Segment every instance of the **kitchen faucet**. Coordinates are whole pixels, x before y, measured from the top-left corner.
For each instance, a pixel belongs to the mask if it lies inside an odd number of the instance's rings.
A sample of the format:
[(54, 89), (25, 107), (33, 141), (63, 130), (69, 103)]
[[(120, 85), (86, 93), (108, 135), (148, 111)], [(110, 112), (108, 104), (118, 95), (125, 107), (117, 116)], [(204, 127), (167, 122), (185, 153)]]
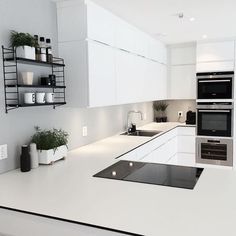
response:
[(131, 127), (129, 125), (129, 118), (131, 114), (140, 114), (141, 120), (143, 120), (143, 113), (140, 111), (136, 111), (132, 110), (128, 112), (127, 117), (127, 132), (130, 133), (131, 129)]

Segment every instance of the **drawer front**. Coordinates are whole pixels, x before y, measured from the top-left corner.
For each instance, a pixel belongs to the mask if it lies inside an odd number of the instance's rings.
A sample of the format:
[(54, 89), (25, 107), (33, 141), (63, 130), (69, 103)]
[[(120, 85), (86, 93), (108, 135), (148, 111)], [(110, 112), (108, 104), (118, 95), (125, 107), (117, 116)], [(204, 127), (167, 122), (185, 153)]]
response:
[(195, 152), (195, 136), (178, 136), (178, 152), (181, 153), (190, 153), (194, 154)]
[(191, 136), (195, 136), (196, 128), (194, 127), (178, 127), (177, 130), (178, 135), (182, 136), (181, 135)]
[(134, 150), (132, 151), (127, 153), (118, 158), (118, 160), (124, 160), (137, 161), (137, 159), (136, 150)]

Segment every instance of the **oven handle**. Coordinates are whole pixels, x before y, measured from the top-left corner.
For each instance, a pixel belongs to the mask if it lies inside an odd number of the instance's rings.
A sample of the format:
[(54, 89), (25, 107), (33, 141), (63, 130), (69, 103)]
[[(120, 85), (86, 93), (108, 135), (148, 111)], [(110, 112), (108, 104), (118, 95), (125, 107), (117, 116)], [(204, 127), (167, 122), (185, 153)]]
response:
[(202, 80), (200, 81), (199, 79), (198, 83), (209, 83), (213, 82), (217, 83), (226, 82), (231, 82), (231, 80)]
[(229, 113), (232, 111), (230, 110), (198, 110), (198, 112), (202, 112), (215, 113), (215, 112), (222, 113)]

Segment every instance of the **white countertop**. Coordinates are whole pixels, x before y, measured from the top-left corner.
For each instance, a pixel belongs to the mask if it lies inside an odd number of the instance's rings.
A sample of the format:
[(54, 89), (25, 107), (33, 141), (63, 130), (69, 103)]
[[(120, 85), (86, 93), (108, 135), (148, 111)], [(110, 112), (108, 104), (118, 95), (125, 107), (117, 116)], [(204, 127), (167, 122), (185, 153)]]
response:
[[(117, 135), (70, 152), (68, 158), (64, 161), (60, 161), (51, 166), (42, 166), (27, 173), (22, 173), (16, 170), (0, 175), (0, 206), (12, 208), (75, 221), (87, 223), (139, 234), (153, 236), (159, 235), (164, 236), (190, 236), (209, 235), (220, 236), (224, 235), (235, 236), (236, 226), (236, 172), (231, 170), (205, 169), (200, 178), (194, 190), (181, 189), (168, 187), (113, 180), (91, 177), (96, 173), (116, 162), (116, 157), (151, 139), (146, 137), (130, 137)], [(145, 129), (166, 131), (179, 125), (179, 123), (170, 123), (162, 124), (152, 123), (143, 127)]]

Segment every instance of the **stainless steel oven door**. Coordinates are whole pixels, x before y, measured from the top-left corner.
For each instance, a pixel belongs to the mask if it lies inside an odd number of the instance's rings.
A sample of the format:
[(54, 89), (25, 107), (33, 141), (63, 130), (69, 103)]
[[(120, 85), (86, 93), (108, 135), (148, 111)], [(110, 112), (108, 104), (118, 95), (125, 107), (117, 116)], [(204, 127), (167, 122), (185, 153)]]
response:
[(232, 109), (198, 109), (197, 112), (197, 135), (200, 136), (211, 136), (228, 137), (232, 137)]
[(220, 165), (227, 166), (233, 166), (233, 139), (219, 139), (205, 138), (201, 138), (197, 137), (196, 140), (197, 150), (196, 161), (197, 163), (206, 164)]

